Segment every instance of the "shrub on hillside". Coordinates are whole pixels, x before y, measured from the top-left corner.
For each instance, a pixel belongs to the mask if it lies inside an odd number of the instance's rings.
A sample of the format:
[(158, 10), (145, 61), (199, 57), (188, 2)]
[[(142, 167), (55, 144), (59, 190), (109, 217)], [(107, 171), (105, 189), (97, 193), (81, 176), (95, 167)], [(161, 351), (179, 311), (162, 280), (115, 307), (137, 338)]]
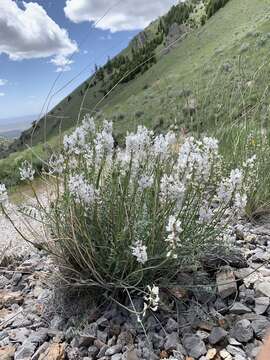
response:
[[(158, 287), (171, 287), (177, 282), (177, 274), (184, 269), (196, 268), (204, 254), (215, 250), (217, 246), (229, 246), (232, 238), (228, 223), (244, 211), (246, 200), (246, 188), (245, 184), (247, 168), (228, 171), (218, 151), (218, 143), (216, 139), (205, 137), (198, 141), (192, 137), (181, 140), (172, 132), (156, 136), (144, 127), (139, 126), (136, 133), (131, 133), (126, 136), (124, 149), (116, 148), (112, 134), (112, 124), (106, 121), (101, 129), (97, 129), (95, 123), (90, 117), (86, 117), (81, 125), (69, 136), (65, 136), (63, 153), (52, 157), (49, 163), (49, 178), (51, 178), (51, 189), (55, 189), (50, 206), (45, 208), (38, 202), (39, 217), (46, 225), (52, 237), (45, 246), (46, 250), (55, 256), (61, 274), (67, 284), (94, 289), (98, 293), (116, 297), (125, 290), (130, 293), (139, 292), (145, 296), (145, 308), (156, 309), (158, 301)], [(21, 168), (21, 175), (31, 181), (34, 175), (28, 164)], [(0, 187), (0, 203), (6, 201), (5, 186)]]
[(209, 18), (213, 16), (218, 10), (226, 5), (229, 1), (230, 0), (209, 0), (208, 5), (207, 3), (206, 9), (207, 17)]

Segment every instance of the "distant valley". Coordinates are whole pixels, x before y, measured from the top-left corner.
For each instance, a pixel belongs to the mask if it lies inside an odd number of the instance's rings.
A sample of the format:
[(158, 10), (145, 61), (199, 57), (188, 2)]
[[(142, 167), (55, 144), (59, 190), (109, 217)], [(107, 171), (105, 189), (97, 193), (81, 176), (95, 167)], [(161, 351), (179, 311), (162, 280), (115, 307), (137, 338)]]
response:
[(24, 130), (30, 127), (32, 122), (37, 119), (38, 115), (28, 115), (26, 116), (10, 118), (0, 118), (0, 137), (5, 137), (9, 139), (13, 139), (19, 137)]

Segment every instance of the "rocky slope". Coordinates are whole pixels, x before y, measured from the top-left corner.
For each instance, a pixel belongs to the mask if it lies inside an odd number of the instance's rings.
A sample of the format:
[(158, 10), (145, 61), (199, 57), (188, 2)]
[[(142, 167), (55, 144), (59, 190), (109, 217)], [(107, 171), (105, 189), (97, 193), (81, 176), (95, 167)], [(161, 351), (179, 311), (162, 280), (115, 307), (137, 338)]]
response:
[[(236, 246), (242, 249), (244, 256), (225, 256), (209, 257), (207, 269), (195, 274), (190, 273), (180, 274), (181, 285), (174, 289), (162, 289), (160, 307), (157, 313), (148, 314), (141, 327), (135, 315), (115, 305), (99, 308), (89, 305), (91, 299), (83, 297), (70, 297), (60, 300), (59, 291), (52, 284), (51, 274), (57, 271), (52, 261), (42, 252), (33, 252), (0, 268), (0, 360), (40, 360), (44, 359), (51, 360), (77, 359), (92, 360), (96, 359), (107, 360), (175, 359), (182, 360), (190, 359), (211, 360), (250, 360), (255, 359), (266, 333), (270, 328), (270, 224), (246, 224), (236, 226)], [(210, 265), (213, 261), (220, 265), (219, 272), (213, 272)], [(138, 310), (142, 304), (140, 300), (135, 300), (134, 305)], [(172, 297), (176, 301), (177, 311), (172, 305)], [(193, 286), (199, 283), (205, 286)]]

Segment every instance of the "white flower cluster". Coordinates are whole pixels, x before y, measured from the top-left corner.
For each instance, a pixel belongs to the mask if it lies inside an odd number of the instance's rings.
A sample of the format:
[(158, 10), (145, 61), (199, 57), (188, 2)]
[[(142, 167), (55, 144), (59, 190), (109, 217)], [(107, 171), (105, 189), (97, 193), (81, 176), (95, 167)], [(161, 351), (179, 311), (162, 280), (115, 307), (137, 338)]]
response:
[(35, 171), (32, 166), (28, 161), (24, 161), (19, 169), (20, 175), (21, 180), (23, 181), (28, 180), (33, 181), (34, 177)]
[(193, 137), (189, 137), (184, 143), (181, 147), (179, 153), (177, 167), (180, 173), (184, 174), (185, 178), (188, 180), (192, 178), (198, 181), (208, 181), (213, 163), (217, 160), (218, 154), (218, 141), (212, 138), (206, 137), (201, 141), (196, 141)]
[(68, 185), (70, 194), (74, 199), (76, 203), (78, 203), (82, 202), (87, 206), (91, 205), (94, 202), (96, 198), (97, 193), (92, 185), (87, 183), (82, 175), (75, 175), (70, 177)]
[(143, 245), (142, 241), (138, 241), (131, 247), (132, 253), (132, 255), (135, 256), (138, 262), (139, 263), (143, 264), (147, 262), (148, 258), (147, 253), (147, 247), (144, 245)]
[(7, 192), (6, 187), (4, 184), (0, 184), (0, 204), (4, 205), (5, 204), (8, 202), (8, 196)]
[(143, 316), (145, 316), (147, 310), (150, 309), (153, 311), (157, 311), (160, 299), (159, 296), (159, 289), (157, 286), (153, 285), (152, 287), (148, 285), (147, 287), (148, 293), (144, 297), (145, 302), (144, 303)]
[(57, 156), (53, 154), (49, 160), (49, 170), (50, 174), (62, 174), (64, 170), (64, 166), (65, 160), (62, 154), (61, 154), (58, 156)]
[(169, 219), (168, 223), (166, 227), (166, 231), (169, 233), (165, 241), (168, 243), (168, 248), (167, 257), (171, 257), (175, 259), (177, 259), (178, 256), (176, 251), (181, 245), (180, 235), (183, 230), (181, 227), (181, 221), (177, 220), (175, 216), (170, 216)]

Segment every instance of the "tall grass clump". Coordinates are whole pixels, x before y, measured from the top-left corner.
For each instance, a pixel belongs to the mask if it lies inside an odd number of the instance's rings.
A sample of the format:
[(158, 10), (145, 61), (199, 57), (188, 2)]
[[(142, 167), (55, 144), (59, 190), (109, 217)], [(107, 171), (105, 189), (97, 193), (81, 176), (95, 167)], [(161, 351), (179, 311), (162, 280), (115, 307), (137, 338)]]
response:
[[(101, 128), (97, 128), (92, 118), (86, 116), (82, 124), (69, 136), (65, 135), (62, 153), (53, 155), (49, 163), (49, 170), (46, 175), (53, 193), (49, 206), (43, 206), (37, 197), (37, 207), (39, 219), (46, 225), (50, 237), (43, 247), (55, 257), (61, 275), (67, 284), (92, 289), (98, 294), (105, 294), (116, 299), (123, 291), (144, 293), (146, 307), (156, 308), (159, 287), (169, 287), (177, 284), (177, 277), (184, 269), (196, 269), (205, 253), (214, 252), (216, 248), (230, 246), (233, 238), (229, 224), (243, 213), (246, 205), (248, 188), (248, 171), (254, 164), (254, 158), (250, 159), (242, 168), (228, 169), (219, 153), (217, 140), (207, 137), (200, 139), (190, 137), (182, 139), (172, 132), (156, 136), (145, 127), (139, 126), (136, 133), (127, 134), (124, 148), (117, 148), (114, 143), (112, 124), (106, 121)], [(23, 178), (32, 181), (33, 175), (30, 165), (25, 163), (20, 170)], [(2, 209), (6, 200), (5, 188), (2, 184)]]

